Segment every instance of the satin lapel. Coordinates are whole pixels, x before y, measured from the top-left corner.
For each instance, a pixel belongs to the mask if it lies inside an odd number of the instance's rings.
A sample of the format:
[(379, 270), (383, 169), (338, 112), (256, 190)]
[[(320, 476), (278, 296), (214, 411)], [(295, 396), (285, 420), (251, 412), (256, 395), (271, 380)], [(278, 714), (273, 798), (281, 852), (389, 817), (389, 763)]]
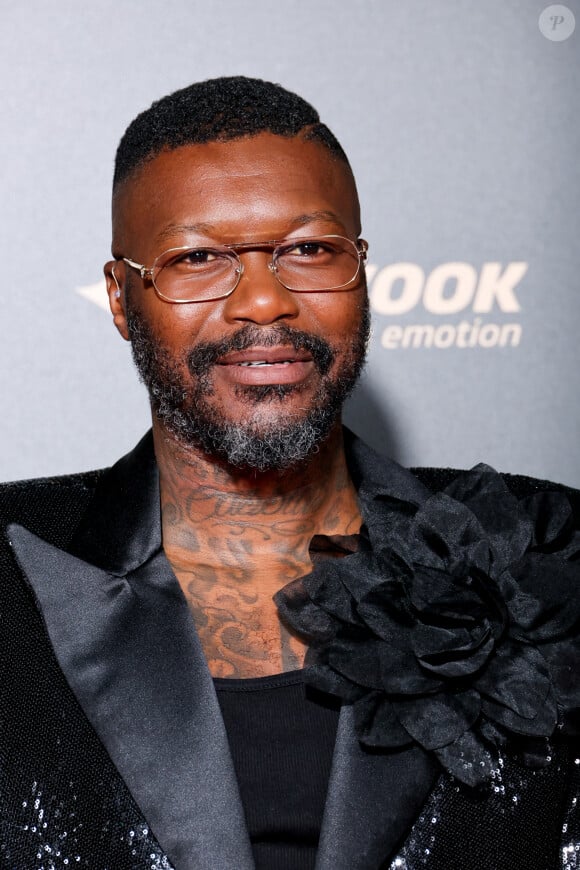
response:
[(178, 870), (214, 870), (219, 867), (251, 870), (254, 864), (225, 729), (213, 685), (185, 599), (162, 551), (124, 577), (114, 576), (44, 542), (20, 526), (9, 527), (14, 552), (37, 597), (57, 659), (75, 695), (135, 799), (163, 850)]
[(148, 432), (135, 448), (104, 473), (100, 479), (91, 503), (79, 523), (73, 538), (66, 549), (74, 555), (111, 573), (123, 576), (143, 563), (161, 548), (160, 500), (158, 471), (155, 459), (152, 434)]
[(316, 870), (377, 870), (387, 866), (415, 820), (437, 778), (439, 770), (437, 764), (417, 747), (392, 754), (368, 753), (362, 750), (354, 732), (351, 707), (346, 705), (341, 709), (334, 756), (316, 866)]

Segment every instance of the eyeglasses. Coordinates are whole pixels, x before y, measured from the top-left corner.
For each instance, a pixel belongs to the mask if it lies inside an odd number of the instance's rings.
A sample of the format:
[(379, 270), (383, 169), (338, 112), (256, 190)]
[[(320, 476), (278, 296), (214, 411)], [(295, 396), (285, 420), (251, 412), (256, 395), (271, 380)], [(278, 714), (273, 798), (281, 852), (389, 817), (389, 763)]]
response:
[(237, 251), (260, 250), (272, 251), (268, 268), (284, 287), (294, 292), (324, 292), (345, 289), (355, 281), (367, 256), (368, 244), (361, 238), (355, 242), (337, 235), (327, 235), (319, 237), (294, 239), (289, 241), (250, 242), (232, 245), (171, 248), (158, 256), (149, 268), (126, 257), (117, 258), (138, 271), (142, 279), (151, 281), (157, 294), (162, 300), (176, 304), (217, 300), (229, 296), (236, 288), (245, 270)]

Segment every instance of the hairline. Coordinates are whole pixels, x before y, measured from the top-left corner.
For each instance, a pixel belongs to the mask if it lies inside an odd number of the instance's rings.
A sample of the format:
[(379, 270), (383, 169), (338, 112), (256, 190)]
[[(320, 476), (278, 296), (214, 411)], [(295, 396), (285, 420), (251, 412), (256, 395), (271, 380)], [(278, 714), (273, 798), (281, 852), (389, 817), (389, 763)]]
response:
[(322, 124), (308, 124), (296, 132), (282, 133), (264, 129), (241, 135), (218, 135), (202, 140), (193, 140), (173, 145), (168, 142), (159, 147), (155, 147), (128, 171), (119, 177), (116, 175), (113, 180), (112, 195), (114, 201), (117, 194), (126, 184), (134, 180), (146, 166), (158, 157), (184, 148), (254, 139), (264, 134), (268, 134), (281, 139), (290, 140), (295, 139), (319, 145), (333, 160), (345, 166), (355, 183), (354, 174), (348, 158), (344, 151), (340, 152), (329, 145), (322, 136), (317, 135), (317, 130)]

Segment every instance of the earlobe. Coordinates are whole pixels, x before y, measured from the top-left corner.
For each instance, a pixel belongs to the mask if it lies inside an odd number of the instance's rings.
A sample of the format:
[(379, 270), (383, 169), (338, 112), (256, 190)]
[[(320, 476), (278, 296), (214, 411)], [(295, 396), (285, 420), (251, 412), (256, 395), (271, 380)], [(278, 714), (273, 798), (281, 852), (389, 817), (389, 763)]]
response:
[(119, 263), (115, 261), (110, 261), (105, 264), (104, 269), (110, 308), (112, 313), (115, 326), (121, 335), (125, 340), (129, 340), (129, 336), (125, 308), (125, 295), (118, 275), (116, 271), (119, 267)]

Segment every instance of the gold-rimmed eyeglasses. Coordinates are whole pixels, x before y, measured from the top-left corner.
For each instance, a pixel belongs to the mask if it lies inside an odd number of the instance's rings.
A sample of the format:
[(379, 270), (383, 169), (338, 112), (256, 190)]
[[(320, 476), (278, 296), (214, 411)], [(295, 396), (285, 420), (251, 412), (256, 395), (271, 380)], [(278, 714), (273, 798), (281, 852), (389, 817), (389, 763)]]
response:
[(368, 245), (364, 239), (353, 240), (337, 235), (320, 236), (280, 241), (248, 242), (238, 244), (189, 247), (184, 246), (168, 249), (158, 256), (150, 268), (127, 257), (117, 257), (116, 259), (139, 271), (142, 279), (151, 281), (157, 294), (162, 300), (176, 304), (217, 300), (229, 296), (236, 288), (245, 269), (238, 253), (251, 250), (272, 251), (268, 268), (284, 287), (294, 292), (325, 292), (342, 290), (351, 286), (359, 274), (367, 255)]

